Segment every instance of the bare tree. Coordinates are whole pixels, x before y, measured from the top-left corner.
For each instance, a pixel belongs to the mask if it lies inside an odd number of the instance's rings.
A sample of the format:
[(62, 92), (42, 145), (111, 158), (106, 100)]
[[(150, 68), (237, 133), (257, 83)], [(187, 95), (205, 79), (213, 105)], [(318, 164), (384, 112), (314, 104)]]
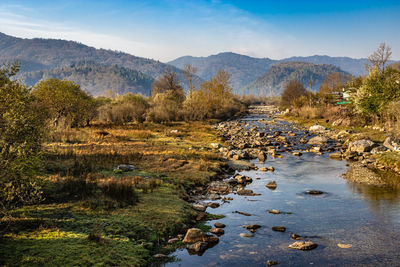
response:
[(370, 67), (376, 67), (380, 70), (381, 74), (385, 72), (385, 66), (387, 62), (390, 58), (392, 54), (391, 47), (387, 45), (385, 44), (387, 43), (381, 43), (378, 49), (371, 55), (368, 58), (372, 65), (373, 66), (367, 65), (368, 70), (372, 68)]
[(197, 68), (191, 65), (192, 64), (187, 64), (184, 68), (184, 74), (186, 81), (185, 81), (189, 89), (188, 99), (189, 97), (190, 99), (193, 95), (193, 93), (196, 89), (196, 85), (198, 81), (197, 82), (196, 76)]

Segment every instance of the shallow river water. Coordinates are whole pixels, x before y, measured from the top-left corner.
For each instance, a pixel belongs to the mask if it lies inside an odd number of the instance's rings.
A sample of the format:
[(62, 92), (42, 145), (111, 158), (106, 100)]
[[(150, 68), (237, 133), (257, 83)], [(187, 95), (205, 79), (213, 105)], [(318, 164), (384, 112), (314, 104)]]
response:
[[(328, 154), (318, 155), (311, 153), (305, 153), (300, 157), (287, 153), (282, 153), (283, 158), (268, 157), (264, 164), (255, 159), (251, 161), (259, 167), (270, 166), (275, 167), (275, 172), (245, 171), (240, 172), (253, 178), (253, 182), (245, 187), (262, 195), (256, 196), (240, 196), (234, 193), (226, 196), (234, 199), (228, 203), (219, 202), (221, 206), (215, 209), (208, 208), (208, 213), (221, 214), (226, 218), (207, 222), (211, 226), (217, 221), (226, 224), (225, 232), (217, 245), (205, 251), (203, 255), (190, 255), (186, 249), (180, 249), (171, 255), (176, 257), (176, 261), (165, 265), (170, 267), (175, 266), (266, 266), (266, 260), (276, 261), (282, 266), (400, 266), (400, 191), (356, 184), (343, 179), (341, 175), (346, 172), (346, 161), (331, 160)], [(287, 247), (295, 241), (290, 238), (292, 232), (302, 236), (304, 240), (310, 240), (319, 245), (316, 249), (309, 251), (292, 250)], [(289, 128), (289, 124), (281, 122), (274, 126), (266, 126), (257, 122), (262, 116), (255, 116), (244, 119), (251, 125), (257, 125), (263, 131), (270, 127)], [(256, 231), (253, 237), (241, 237), (240, 233), (250, 233), (241, 225), (258, 224), (262, 227)], [(322, 195), (308, 195), (303, 193), (311, 188), (327, 192)], [(265, 187), (268, 182), (273, 180), (277, 182), (277, 188), (273, 191)], [(271, 226), (286, 226), (286, 232), (273, 232)], [(292, 214), (269, 214), (268, 209), (275, 209)], [(233, 211), (249, 212), (252, 216), (244, 216)], [(352, 246), (347, 248), (338, 247), (338, 243)]]

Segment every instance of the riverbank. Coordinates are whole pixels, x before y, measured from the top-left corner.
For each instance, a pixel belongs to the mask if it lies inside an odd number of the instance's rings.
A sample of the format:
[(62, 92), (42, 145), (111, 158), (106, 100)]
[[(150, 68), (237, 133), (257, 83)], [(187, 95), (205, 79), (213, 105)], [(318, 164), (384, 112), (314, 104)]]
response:
[(210, 181), (231, 170), (210, 143), (222, 143), (216, 132), (208, 123), (196, 122), (186, 123), (182, 122), (166, 124), (135, 124), (113, 128), (91, 127), (53, 133), (51, 142), (45, 145), (45, 158), (44, 175), (40, 179), (43, 189), (44, 200), (41, 204), (21, 207), (11, 210), (9, 216), (1, 218), (0, 265), (45, 265), (49, 266), (72, 265), (93, 265), (146, 266), (152, 262), (165, 261), (165, 255), (177, 248), (188, 226), (203, 227), (201, 222), (214, 216), (194, 210), (190, 201), (193, 196), (199, 194)]
[(400, 187), (400, 153), (399, 149), (400, 141), (388, 134), (379, 127), (357, 127), (337, 125), (328, 121), (321, 119), (308, 119), (287, 115), (282, 115), (281, 118), (290, 121), (292, 121), (301, 126), (305, 129), (330, 139), (338, 141), (342, 146), (337, 153), (333, 153), (331, 157), (337, 159), (345, 159), (350, 161), (350, 167), (348, 172), (344, 174), (344, 178), (354, 182), (378, 186), (388, 186), (396, 189)]

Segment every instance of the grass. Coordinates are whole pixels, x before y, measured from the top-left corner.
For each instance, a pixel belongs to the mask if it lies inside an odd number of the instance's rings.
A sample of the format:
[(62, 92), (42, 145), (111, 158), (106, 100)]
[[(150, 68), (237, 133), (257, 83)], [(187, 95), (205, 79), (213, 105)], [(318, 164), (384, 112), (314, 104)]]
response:
[[(197, 214), (188, 203), (181, 199), (189, 188), (205, 184), (215, 177), (224, 165), (221, 158), (208, 147), (211, 142), (220, 142), (214, 130), (205, 122), (183, 123), (155, 124), (148, 123), (106, 128), (100, 126), (53, 133), (48, 143), (45, 144), (45, 168), (42, 180), (45, 201), (41, 204), (21, 207), (10, 211), (10, 215), (0, 219), (0, 265), (59, 266), (91, 265), (146, 266), (153, 261), (152, 255), (159, 253), (168, 253), (180, 244), (166, 244), (167, 239), (180, 233), (183, 225), (189, 225)], [(131, 164), (137, 167), (135, 171), (124, 173), (113, 172), (114, 168), (120, 164)], [(95, 133), (99, 131), (105, 131), (110, 134), (102, 138)], [(209, 215), (210, 220), (216, 216)]]

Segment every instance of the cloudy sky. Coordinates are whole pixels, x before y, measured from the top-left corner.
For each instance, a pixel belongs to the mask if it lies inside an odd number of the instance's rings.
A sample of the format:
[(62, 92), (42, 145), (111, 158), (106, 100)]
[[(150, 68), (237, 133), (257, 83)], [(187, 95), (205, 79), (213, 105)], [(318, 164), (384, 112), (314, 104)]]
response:
[(266, 57), (277, 59), (293, 56), (307, 56), (316, 54), (333, 56), (366, 57), (374, 51), (382, 41), (392, 46), (393, 59), (400, 60), (400, 0), (355, 0), (351, 1), (337, 0), (302, 1), (298, 0), (274, 1), (267, 0), (261, 1), (246, 0), (242, 1), (162, 0), (157, 1), (87, 0), (83, 1), (53, 0), (0, 0), (0, 32), (18, 37), (29, 38), (39, 37), (72, 40), (96, 47), (122, 51), (138, 56), (156, 59), (165, 62), (184, 55), (203, 56), (230, 51), (257, 57)]

